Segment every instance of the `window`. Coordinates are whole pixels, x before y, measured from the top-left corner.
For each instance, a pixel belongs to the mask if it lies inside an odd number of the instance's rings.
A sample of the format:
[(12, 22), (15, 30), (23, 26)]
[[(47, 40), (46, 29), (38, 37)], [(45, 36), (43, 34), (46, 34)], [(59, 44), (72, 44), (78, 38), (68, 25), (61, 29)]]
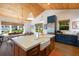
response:
[(62, 20), (64, 21), (59, 21), (59, 30), (69, 30), (69, 22), (71, 21), (67, 20)]
[(36, 30), (35, 28), (36, 32), (44, 33), (43, 32), (43, 23), (37, 23), (39, 24), (35, 24)]
[[(23, 26), (22, 25), (16, 26), (18, 25), (14, 26), (16, 25), (11, 25), (12, 27), (11, 26), (12, 30), (12, 33), (22, 33), (23, 31)], [(2, 34), (10, 33), (10, 25), (2, 25), (1, 31), (2, 29)]]
[(12, 26), (12, 33), (22, 33), (23, 31), (23, 26), (14, 26), (16, 25)]
[(7, 33), (9, 33), (9, 28), (10, 30), (9, 25), (2, 25), (2, 34)]

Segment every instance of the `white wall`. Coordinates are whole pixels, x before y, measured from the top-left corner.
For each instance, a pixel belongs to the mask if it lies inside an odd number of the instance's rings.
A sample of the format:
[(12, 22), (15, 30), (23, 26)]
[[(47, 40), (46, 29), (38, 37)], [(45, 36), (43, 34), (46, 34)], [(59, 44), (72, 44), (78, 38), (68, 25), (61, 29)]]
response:
[[(39, 15), (39, 16), (35, 18), (36, 19), (32, 21), (32, 25), (33, 24), (41, 22), (45, 24), (47, 23), (47, 17), (53, 15), (57, 15), (57, 22), (59, 21), (62, 20), (66, 20), (70, 19), (70, 22), (69, 27), (70, 27), (68, 31), (64, 31), (64, 32), (69, 33), (73, 32), (71, 33), (78, 32), (79, 30), (79, 29), (72, 29), (72, 21), (76, 20), (79, 21), (79, 10), (47, 10), (45, 11)], [(57, 28), (59, 31), (59, 24), (57, 23)]]
[(23, 34), (26, 33), (31, 33), (33, 31), (32, 28), (32, 24), (30, 23), (24, 23), (24, 28), (23, 26), (24, 30)]
[[(58, 21), (63, 20), (65, 20), (70, 19), (69, 30), (70, 31), (63, 31), (66, 33), (75, 33), (79, 32), (79, 29), (73, 29), (72, 26), (72, 21), (79, 21), (79, 10), (63, 10), (62, 12), (58, 14)], [(59, 30), (59, 25), (57, 23), (57, 27)]]
[[(52, 15), (56, 15), (61, 12), (58, 12), (62, 10), (47, 10), (45, 11), (35, 18), (32, 22), (32, 24), (40, 23), (47, 24), (47, 17)], [(45, 29), (42, 30), (45, 32), (42, 32), (46, 34), (47, 32), (47, 30)], [(54, 25), (52, 29), (54, 33), (54, 28), (55, 30)]]
[[(79, 21), (79, 10), (77, 9), (78, 10), (73, 9), (75, 10), (47, 10), (43, 12), (33, 20), (31, 24), (33, 25), (37, 23), (41, 23), (46, 24), (47, 22), (47, 17), (53, 15), (57, 15), (57, 21), (70, 19), (70, 23), (69, 28), (70, 26), (69, 31), (63, 31), (67, 33), (68, 32), (69, 33), (70, 32), (74, 32), (72, 33), (77, 32), (79, 31), (79, 29), (72, 29), (72, 21)], [(6, 18), (0, 17), (0, 21), (6, 21), (10, 22), (19, 23), (23, 22), (23, 21), (10, 18)], [(59, 24), (57, 22), (57, 28), (59, 31)], [(25, 25), (26, 30), (27, 28), (27, 26)], [(35, 29), (31, 30), (34, 31), (34, 30)]]
[(47, 10), (45, 11), (35, 18), (32, 22), (32, 24), (39, 23), (41, 22), (45, 24), (47, 23), (47, 17), (53, 15), (58, 15), (56, 14), (60, 13), (61, 10)]

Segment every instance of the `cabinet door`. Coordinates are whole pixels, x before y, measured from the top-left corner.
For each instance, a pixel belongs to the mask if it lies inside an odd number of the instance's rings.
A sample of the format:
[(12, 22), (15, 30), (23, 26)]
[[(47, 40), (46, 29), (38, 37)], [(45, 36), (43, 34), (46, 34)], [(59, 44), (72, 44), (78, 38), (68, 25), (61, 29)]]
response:
[(76, 44), (79, 48), (79, 39), (76, 43)]
[(26, 52), (27, 51), (25, 51), (17, 45), (15, 43), (12, 47), (12, 55), (15, 56), (26, 56), (27, 55)]
[(27, 52), (20, 48), (19, 49), (19, 56), (27, 56)]
[(46, 48), (46, 56), (48, 56), (50, 52), (50, 46), (49, 44)]
[(51, 38), (50, 43), (50, 53), (55, 47), (55, 38), (53, 38), (55, 37)]
[(77, 39), (77, 37), (73, 35), (66, 35), (65, 39), (65, 43), (72, 44), (74, 45)]
[(40, 46), (41, 45), (37, 45), (37, 46), (27, 51), (27, 55), (30, 56), (39, 56)]
[(61, 36), (62, 35), (58, 34), (56, 36), (56, 41), (61, 41)]
[(19, 48), (15, 43), (14, 50), (14, 54), (15, 56), (19, 56)]

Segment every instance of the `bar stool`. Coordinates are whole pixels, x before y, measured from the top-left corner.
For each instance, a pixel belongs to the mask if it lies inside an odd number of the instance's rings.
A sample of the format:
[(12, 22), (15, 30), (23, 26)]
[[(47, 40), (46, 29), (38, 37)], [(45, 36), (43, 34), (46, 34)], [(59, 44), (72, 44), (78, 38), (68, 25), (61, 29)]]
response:
[(0, 36), (0, 48), (3, 42), (4, 36)]

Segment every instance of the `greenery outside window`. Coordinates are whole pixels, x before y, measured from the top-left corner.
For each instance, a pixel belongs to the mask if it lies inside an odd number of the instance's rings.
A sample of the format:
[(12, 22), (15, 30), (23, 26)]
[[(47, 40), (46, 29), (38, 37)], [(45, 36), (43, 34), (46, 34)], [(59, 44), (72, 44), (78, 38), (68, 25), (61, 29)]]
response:
[[(17, 26), (13, 25), (11, 25), (12, 27), (12, 33), (22, 33), (23, 31), (23, 26), (19, 26), (19, 29)], [(10, 32), (10, 25), (2, 25), (1, 28), (2, 26), (1, 31), (2, 29), (2, 34), (5, 34)]]
[(18, 26), (12, 26), (12, 33), (22, 33), (23, 31), (23, 26), (19, 26), (19, 30), (17, 27)]
[(69, 30), (69, 22), (71, 21), (67, 20), (62, 20), (64, 21), (59, 21), (59, 30)]

